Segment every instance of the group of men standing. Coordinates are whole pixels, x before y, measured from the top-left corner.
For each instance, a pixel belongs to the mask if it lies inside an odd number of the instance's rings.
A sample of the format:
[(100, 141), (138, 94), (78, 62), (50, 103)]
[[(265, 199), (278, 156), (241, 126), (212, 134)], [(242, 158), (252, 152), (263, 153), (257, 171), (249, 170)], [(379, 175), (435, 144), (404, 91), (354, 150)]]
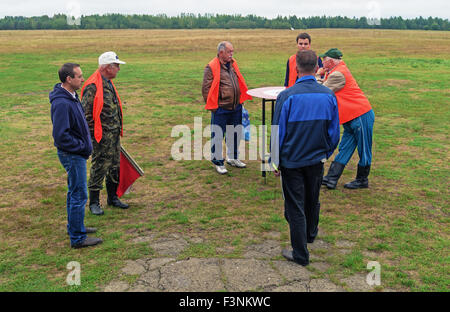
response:
[[(58, 71), (61, 83), (57, 83), (49, 95), (51, 106), (51, 117), (53, 125), (53, 137), (59, 159), (67, 173), (68, 193), (67, 191), (66, 206), (68, 219), (67, 230), (72, 248), (79, 248), (97, 245), (103, 241), (99, 238), (88, 237), (87, 234), (97, 232), (96, 228), (84, 227), (85, 208), (88, 198), (88, 187), (90, 201), (89, 206), (91, 213), (95, 215), (103, 215), (104, 211), (100, 205), (99, 194), (103, 186), (103, 182), (106, 177), (107, 199), (108, 205), (125, 209), (129, 206), (120, 201), (117, 195), (117, 189), (119, 184), (120, 164), (120, 137), (122, 133), (122, 104), (118, 93), (112, 81), (120, 69), (120, 64), (126, 64), (112, 51), (101, 54), (98, 60), (99, 67), (89, 78), (85, 83), (80, 65), (75, 63), (66, 63)], [(92, 155), (89, 183), (87, 185), (86, 168), (87, 159)], [(76, 92), (83, 84), (81, 102)]]
[[(282, 186), (285, 203), (285, 217), (289, 224), (292, 250), (283, 250), (284, 257), (301, 265), (309, 265), (308, 243), (312, 243), (317, 235), (320, 209), (319, 195), (321, 185), (334, 189), (346, 165), (357, 147), (360, 160), (355, 180), (343, 186), (350, 189), (367, 188), (372, 155), (372, 138), (374, 114), (370, 104), (342, 59), (342, 52), (334, 48), (318, 56), (311, 49), (311, 37), (304, 32), (296, 37), (298, 52), (287, 60), (285, 83), (286, 89), (278, 95), (271, 126), (277, 126), (277, 131), (272, 131), (271, 142), (271, 162), (276, 176), (282, 176)], [(117, 194), (120, 177), (120, 138), (123, 132), (122, 103), (113, 81), (120, 69), (120, 64), (126, 64), (113, 52), (105, 52), (98, 58), (99, 67), (83, 85), (84, 80), (80, 64), (66, 63), (59, 70), (60, 83), (56, 84), (50, 96), (54, 143), (59, 158), (68, 175), (67, 210), (68, 220), (67, 229), (73, 249), (96, 245), (102, 242), (101, 238), (87, 237), (87, 233), (95, 233), (97, 229), (84, 226), (84, 211), (89, 192), (89, 208), (93, 215), (104, 215), (99, 195), (106, 177), (107, 201), (108, 205), (126, 209), (128, 205), (120, 201)], [(218, 44), (217, 55), (205, 66), (202, 90), (206, 109), (211, 112), (211, 160), (219, 174), (227, 174), (225, 164), (244, 169), (246, 165), (239, 158), (240, 131), (228, 131), (242, 124), (242, 106), (246, 100), (251, 100), (246, 83), (233, 56), (234, 48), (230, 42), (225, 41)], [(340, 137), (339, 124), (343, 125), (344, 131), (339, 148), (339, 152), (331, 164), (327, 175), (323, 176), (325, 161), (331, 156), (338, 145)], [(86, 175), (86, 161), (92, 155), (89, 184)], [(222, 140), (226, 137), (227, 155), (225, 162), (222, 155)], [(81, 101), (75, 91), (81, 88)]]
[[(367, 188), (372, 155), (372, 138), (374, 119), (374, 113), (368, 100), (356, 82), (342, 58), (343, 54), (340, 50), (333, 48), (318, 56), (311, 49), (311, 37), (306, 33), (300, 33), (296, 39), (298, 52), (290, 57), (287, 62), (284, 89), (277, 97), (272, 126), (277, 126), (276, 131), (272, 131), (271, 140), (271, 162), (276, 176), (282, 176), (282, 186), (285, 203), (285, 218), (289, 224), (292, 250), (282, 250), (282, 256), (303, 266), (310, 264), (307, 243), (312, 243), (317, 235), (320, 209), (319, 195), (321, 185), (325, 185), (328, 189), (335, 189), (344, 168), (357, 147), (360, 160), (355, 180), (343, 186), (349, 189)], [(242, 124), (242, 106), (245, 100), (252, 99), (247, 93), (247, 86), (233, 55), (234, 50), (231, 43), (225, 41), (218, 45), (217, 56), (205, 66), (202, 93), (206, 103), (205, 108), (211, 112), (211, 158), (218, 174), (226, 174), (222, 152), (222, 142), (225, 135), (227, 148), (227, 164), (240, 168), (247, 167), (238, 157), (239, 131), (233, 131), (234, 138), (227, 134), (227, 126), (231, 129)], [(331, 164), (327, 175), (323, 177), (325, 161), (331, 156), (338, 145), (340, 137), (339, 124), (343, 125), (344, 131), (339, 148), (339, 152)]]

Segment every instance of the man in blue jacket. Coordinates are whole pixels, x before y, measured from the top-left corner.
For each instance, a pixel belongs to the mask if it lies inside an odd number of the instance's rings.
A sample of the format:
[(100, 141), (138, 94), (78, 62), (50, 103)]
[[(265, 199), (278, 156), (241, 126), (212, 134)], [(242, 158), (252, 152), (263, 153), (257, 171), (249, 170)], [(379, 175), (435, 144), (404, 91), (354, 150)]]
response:
[(277, 98), (272, 126), (271, 149), (271, 162), (277, 177), (281, 174), (283, 194), (285, 201), (285, 218), (289, 224), (292, 250), (283, 250), (282, 255), (287, 259), (304, 266), (309, 265), (309, 254), (306, 243), (312, 243), (317, 235), (320, 209), (319, 196), (323, 173), (324, 162), (330, 157), (337, 146), (340, 134), (338, 109), (335, 95), (331, 90), (317, 83), (314, 75), (318, 68), (316, 52), (309, 50), (297, 52), (296, 59), (299, 77), (294, 85), (279, 94)]
[(81, 69), (79, 64), (69, 63), (65, 63), (58, 72), (61, 83), (56, 84), (49, 95), (51, 106), (51, 118), (53, 125), (53, 137), (59, 159), (68, 174), (67, 210), (68, 220), (67, 229), (70, 239), (72, 248), (79, 248), (96, 245), (102, 242), (100, 238), (89, 237), (85, 234), (96, 232), (96, 228), (88, 228), (84, 226), (85, 206), (88, 198), (87, 189), (87, 183), (86, 162), (92, 152), (92, 144), (88, 126), (85, 117), (84, 112), (76, 92), (80, 88), (84, 81)]

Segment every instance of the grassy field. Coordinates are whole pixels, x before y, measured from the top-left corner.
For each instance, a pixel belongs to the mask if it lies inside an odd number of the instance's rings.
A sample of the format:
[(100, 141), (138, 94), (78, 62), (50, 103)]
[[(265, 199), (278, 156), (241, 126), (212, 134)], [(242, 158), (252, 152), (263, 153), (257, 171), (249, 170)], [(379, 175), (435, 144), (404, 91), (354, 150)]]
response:
[[(209, 161), (174, 161), (169, 153), (175, 140), (170, 135), (174, 125), (187, 125), (193, 130), (194, 117), (202, 117), (204, 127), (209, 123), (210, 116), (203, 108), (201, 85), (204, 66), (214, 56), (218, 42), (229, 39), (235, 46), (235, 56), (250, 88), (283, 84), (287, 57), (294, 53), (296, 32), (283, 30), (106, 30), (99, 31), (0, 31), (0, 38), (0, 227), (0, 291), (96, 291), (114, 279), (127, 259), (138, 259), (155, 253), (146, 243), (133, 243), (133, 238), (150, 233), (163, 236), (173, 233), (204, 238), (203, 244), (193, 244), (179, 257), (238, 257), (247, 245), (260, 241), (271, 232), (281, 232), (280, 242), (288, 243), (288, 226), (283, 217), (283, 204), (279, 180), (269, 174), (266, 185), (260, 177), (259, 161), (249, 161), (247, 170), (231, 169), (229, 176), (218, 176)], [(380, 262), (382, 285), (377, 290), (387, 288), (402, 291), (449, 291), (449, 194), (450, 46), (450, 32), (315, 29), (310, 31), (313, 49), (320, 52), (336, 46), (343, 51), (345, 60), (375, 110), (374, 151), (369, 190), (350, 191), (342, 187), (356, 175), (357, 154), (351, 159), (335, 191), (322, 190), (320, 228), (326, 234), (320, 238), (332, 244), (343, 239), (355, 242), (350, 254), (328, 256), (326, 260), (331, 266), (323, 275), (332, 278), (367, 271), (366, 263), (373, 260)], [(110, 49), (128, 64), (123, 65), (115, 82), (124, 103), (124, 136), (121, 142), (146, 172), (136, 183), (132, 193), (123, 197), (132, 207), (125, 211), (108, 208), (102, 218), (86, 214), (86, 225), (98, 227), (104, 242), (100, 247), (72, 250), (67, 236), (65, 206), (66, 174), (58, 160), (51, 133), (49, 92), (57, 81), (57, 69), (68, 61), (80, 63), (86, 78), (96, 69), (98, 55)], [(82, 264), (82, 286), (66, 285), (67, 265), (72, 260)], [(261, 124), (260, 100), (255, 99), (246, 104), (253, 125)], [(230, 247), (230, 254), (218, 254), (216, 247)], [(106, 205), (106, 193), (102, 191), (102, 203)]]

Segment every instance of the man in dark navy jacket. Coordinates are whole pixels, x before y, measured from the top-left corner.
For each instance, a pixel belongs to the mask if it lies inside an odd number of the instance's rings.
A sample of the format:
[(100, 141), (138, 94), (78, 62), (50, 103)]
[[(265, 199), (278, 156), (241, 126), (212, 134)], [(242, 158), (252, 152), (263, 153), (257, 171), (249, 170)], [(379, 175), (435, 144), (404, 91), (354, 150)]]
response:
[(294, 86), (278, 94), (272, 127), (271, 148), (271, 163), (275, 170), (275, 176), (282, 176), (282, 185), (285, 202), (285, 217), (289, 224), (292, 250), (283, 250), (282, 255), (287, 259), (304, 266), (309, 265), (309, 254), (306, 243), (312, 243), (317, 235), (320, 209), (319, 195), (322, 179), (324, 162), (330, 157), (337, 146), (340, 134), (337, 102), (334, 93), (328, 88), (318, 84), (314, 76), (318, 67), (316, 52), (309, 50), (297, 52), (296, 59), (299, 76)]
[(51, 117), (53, 125), (53, 137), (59, 159), (68, 174), (67, 211), (68, 218), (67, 231), (70, 237), (71, 245), (74, 248), (80, 248), (95, 245), (101, 243), (101, 239), (93, 237), (87, 237), (87, 233), (97, 232), (95, 228), (86, 228), (84, 224), (85, 206), (88, 198), (87, 191), (87, 184), (86, 161), (92, 153), (92, 146), (90, 134), (83, 110), (77, 94), (76, 90), (80, 88), (84, 81), (81, 69), (79, 64), (71, 63), (65, 63), (58, 72), (61, 83), (55, 85), (53, 91), (50, 92), (49, 97), (51, 104)]

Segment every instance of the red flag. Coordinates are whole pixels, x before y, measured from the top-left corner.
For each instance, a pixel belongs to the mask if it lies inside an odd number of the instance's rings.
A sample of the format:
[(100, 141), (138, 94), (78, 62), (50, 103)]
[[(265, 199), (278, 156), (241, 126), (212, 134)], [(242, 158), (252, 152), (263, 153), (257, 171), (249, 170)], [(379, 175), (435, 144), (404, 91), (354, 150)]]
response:
[(138, 178), (144, 174), (142, 170), (137, 164), (125, 150), (121, 145), (120, 164), (120, 178), (119, 185), (117, 191), (117, 196), (120, 198), (123, 194), (127, 193), (134, 182)]

